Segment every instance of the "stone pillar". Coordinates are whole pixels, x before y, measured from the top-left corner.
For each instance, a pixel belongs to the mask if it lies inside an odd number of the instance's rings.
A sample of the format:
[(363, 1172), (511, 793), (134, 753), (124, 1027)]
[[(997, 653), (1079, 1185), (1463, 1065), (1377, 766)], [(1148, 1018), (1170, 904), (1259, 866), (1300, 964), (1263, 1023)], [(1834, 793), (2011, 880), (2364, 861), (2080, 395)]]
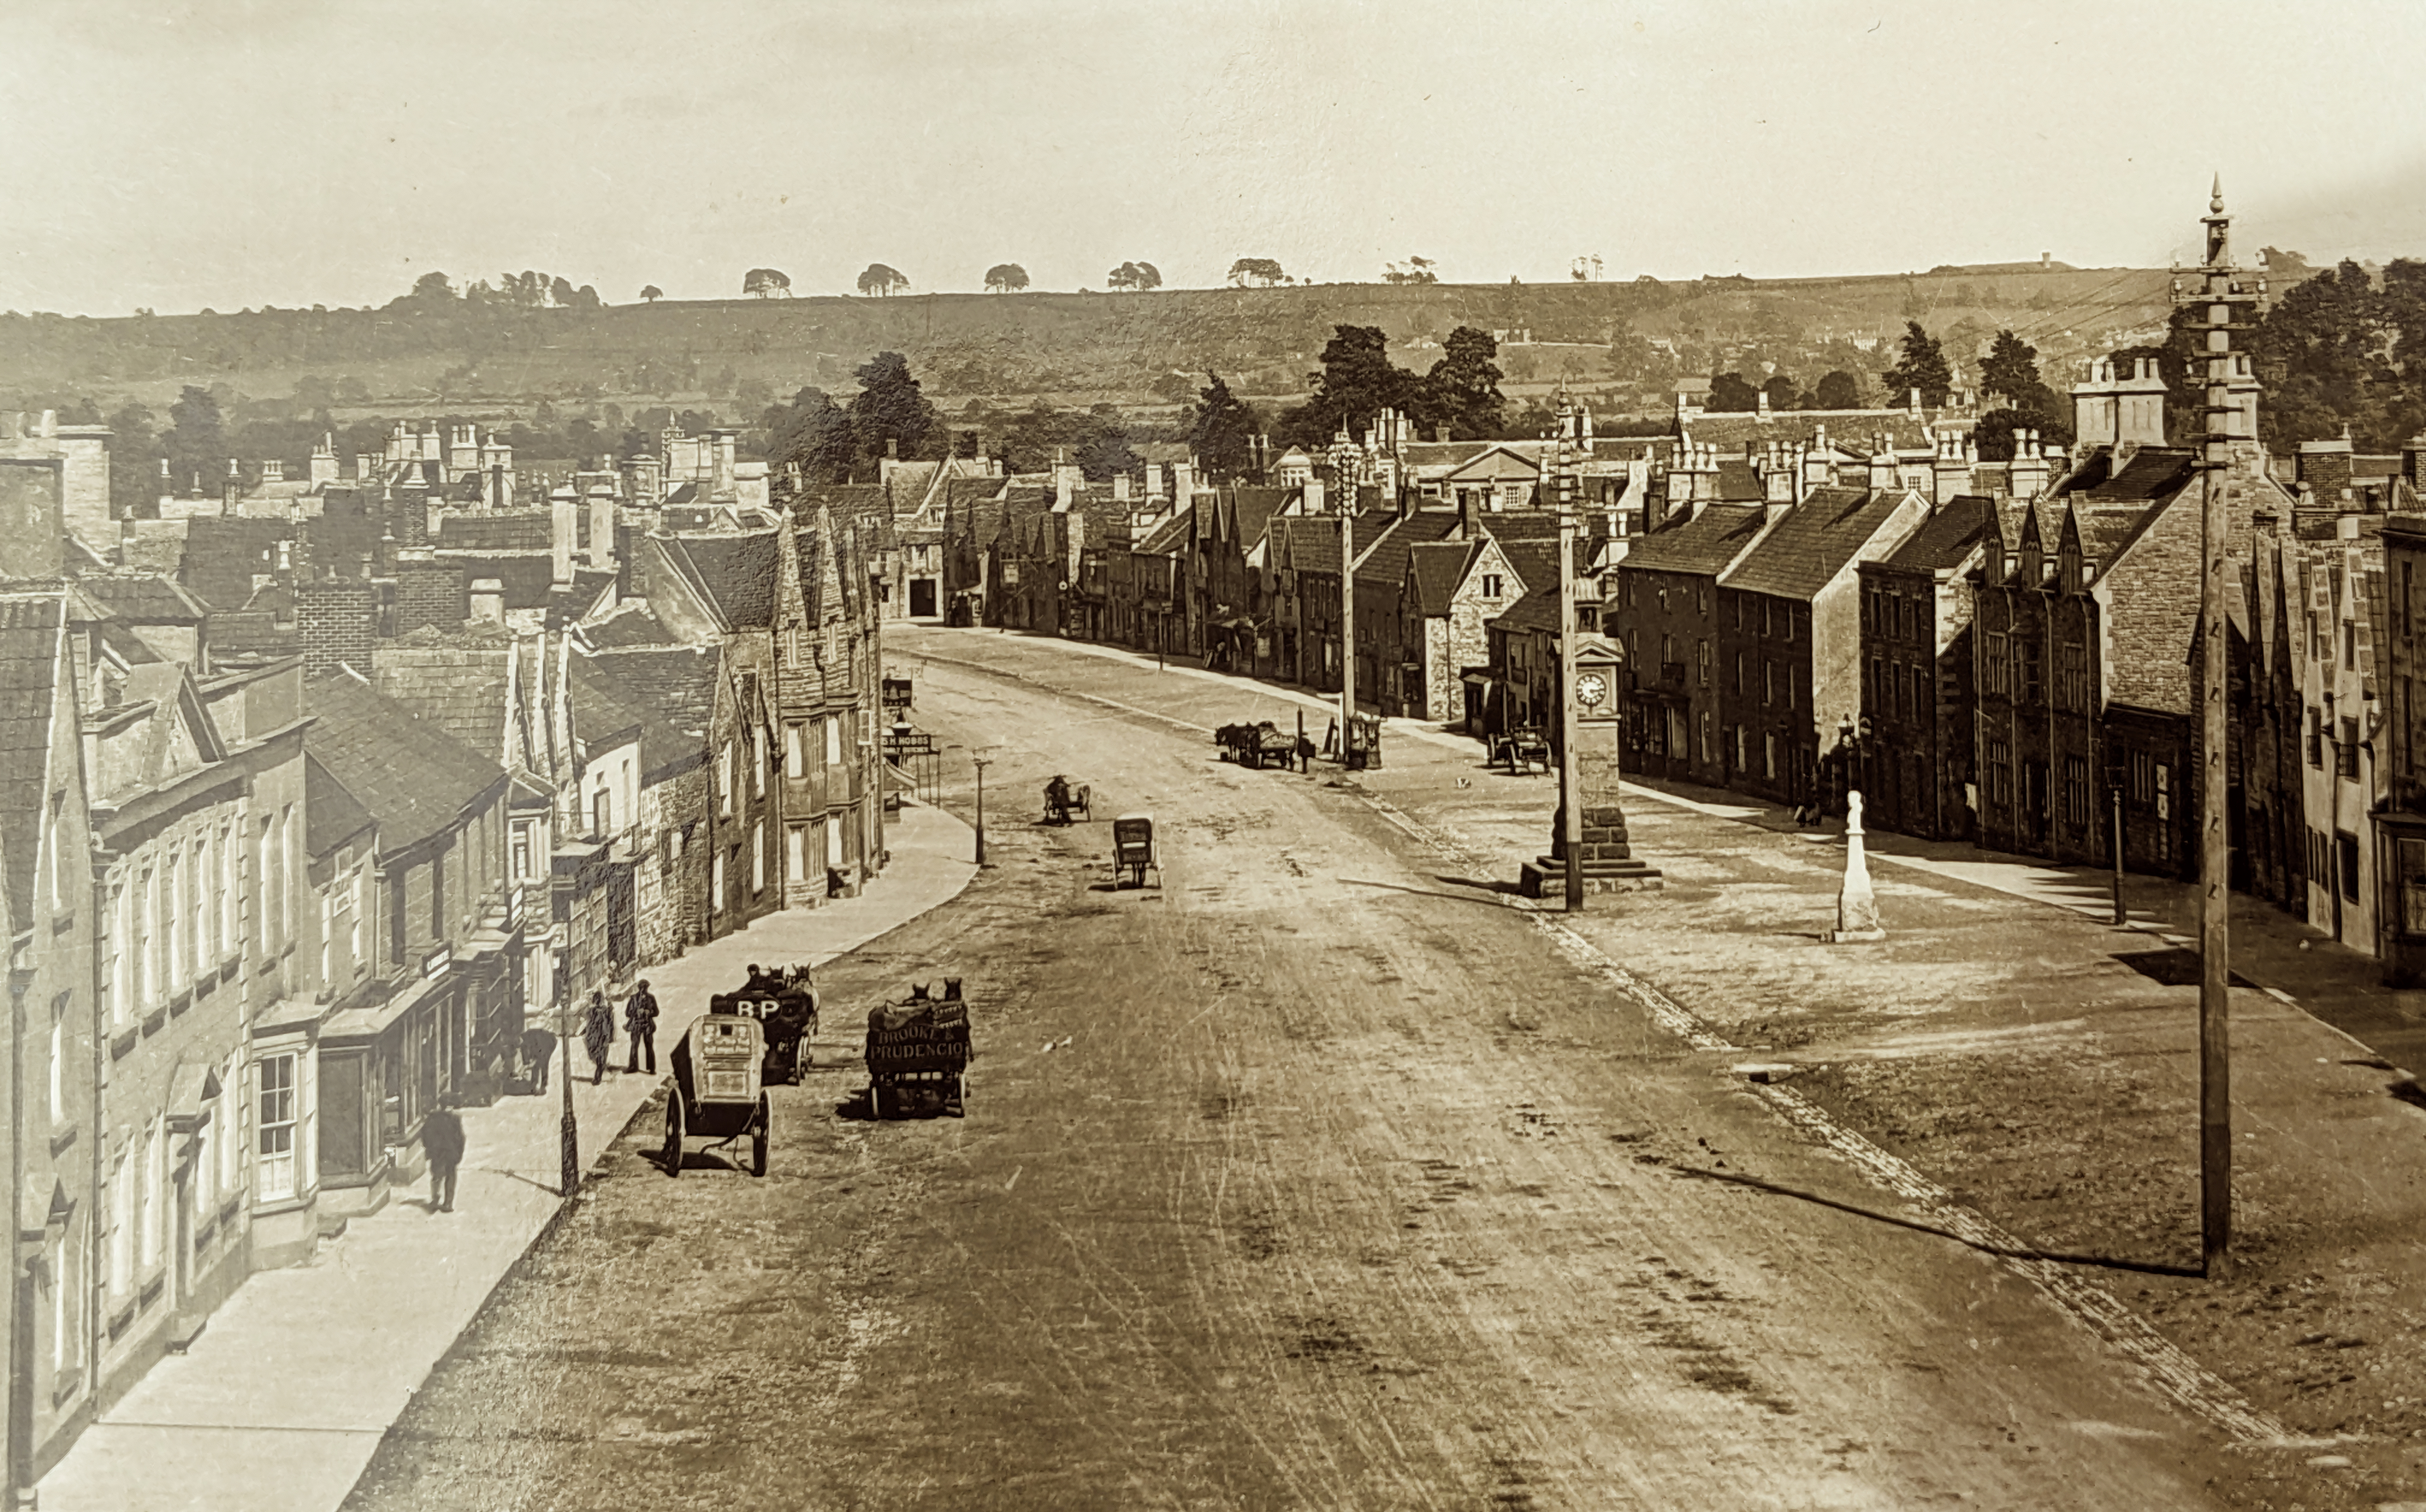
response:
[[(1664, 884), (1660, 872), (1633, 857), (1621, 792), (1621, 753), (1624, 725), (1619, 696), (1623, 652), (1617, 643), (1597, 635), (1577, 635), (1576, 667), (1571, 676), (1562, 668), (1563, 696), (1577, 700), (1576, 799), (1580, 810), (1580, 844), (1584, 888), (1589, 893), (1657, 890)], [(1553, 813), (1551, 852), (1523, 865), (1519, 887), (1528, 896), (1539, 898), (1564, 893), (1564, 812)]]
[(1838, 902), (1837, 927), (1823, 937), (1826, 943), (1875, 942), (1885, 939), (1867, 865), (1863, 823), (1864, 799), (1858, 790), (1848, 793), (1847, 848), (1846, 867)]

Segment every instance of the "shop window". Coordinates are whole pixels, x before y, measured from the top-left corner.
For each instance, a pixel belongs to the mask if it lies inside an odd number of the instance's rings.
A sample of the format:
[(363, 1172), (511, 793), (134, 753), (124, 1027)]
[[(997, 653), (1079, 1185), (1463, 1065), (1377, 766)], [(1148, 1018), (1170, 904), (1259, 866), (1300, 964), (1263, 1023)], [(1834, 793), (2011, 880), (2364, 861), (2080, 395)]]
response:
[(2415, 938), (2426, 938), (2426, 838), (2402, 838), (2396, 843), (2395, 854), (2401, 900), (2401, 922), (2403, 934)]
[(298, 1056), (292, 1053), (264, 1056), (257, 1064), (256, 1110), (258, 1196), (264, 1202), (291, 1198), (297, 1191), (296, 1155)]

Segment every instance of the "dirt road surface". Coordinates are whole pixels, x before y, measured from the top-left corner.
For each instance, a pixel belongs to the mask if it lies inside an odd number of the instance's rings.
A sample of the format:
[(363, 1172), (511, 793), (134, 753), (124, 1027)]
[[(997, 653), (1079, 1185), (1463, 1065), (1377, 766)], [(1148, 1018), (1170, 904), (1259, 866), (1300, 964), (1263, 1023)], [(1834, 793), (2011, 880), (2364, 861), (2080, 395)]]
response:
[[(660, 1107), (643, 1110), (587, 1196), (507, 1283), (383, 1444), (349, 1508), (988, 1507), (2166, 1508), (2218, 1505), (2229, 1452), (2006, 1264), (1940, 1238), (1679, 1173), (1688, 1166), (1843, 1191), (1847, 1168), (1780, 1120), (1717, 1055), (1690, 1049), (1626, 998), (1558, 956), (1520, 913), (1440, 877), (1440, 865), (1318, 764), (1312, 777), (1230, 767), (1191, 729), (1051, 687), (931, 661), (920, 669), (918, 720), (948, 743), (1000, 746), (986, 781), (993, 865), (961, 899), (828, 968), (818, 1069), (801, 1088), (777, 1087), (771, 1171), (757, 1182), (706, 1154), (671, 1181), (654, 1164)], [(965, 1118), (875, 1123), (857, 1117), (856, 1018), (910, 983), (963, 977), (980, 1048)], [(1110, 888), (1109, 815), (1153, 810), (1164, 860), (1159, 887)], [(1037, 792), (1056, 770), (1092, 784), (1096, 820), (1062, 829), (1037, 824)]]

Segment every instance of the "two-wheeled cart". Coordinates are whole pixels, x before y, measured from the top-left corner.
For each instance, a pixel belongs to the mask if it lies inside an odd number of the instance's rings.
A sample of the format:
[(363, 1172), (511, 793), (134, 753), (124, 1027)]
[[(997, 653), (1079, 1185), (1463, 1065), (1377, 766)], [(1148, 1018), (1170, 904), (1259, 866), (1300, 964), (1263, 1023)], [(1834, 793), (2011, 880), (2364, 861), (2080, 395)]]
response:
[(760, 1078), (765, 1045), (760, 1021), (749, 1016), (711, 1013), (698, 1019), (672, 1050), (661, 1163), (670, 1178), (681, 1175), (687, 1139), (704, 1136), (716, 1145), (729, 1145), (745, 1137), (751, 1140), (750, 1173), (762, 1178), (767, 1170), (770, 1122), (769, 1105)]

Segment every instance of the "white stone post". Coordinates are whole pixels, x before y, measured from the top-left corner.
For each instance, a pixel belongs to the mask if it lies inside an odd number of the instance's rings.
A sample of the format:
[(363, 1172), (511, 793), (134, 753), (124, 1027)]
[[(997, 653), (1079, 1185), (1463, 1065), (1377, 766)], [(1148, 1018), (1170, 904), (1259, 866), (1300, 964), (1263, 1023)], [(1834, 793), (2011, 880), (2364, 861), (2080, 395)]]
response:
[(1837, 927), (1824, 938), (1831, 943), (1869, 942), (1884, 941), (1886, 933), (1882, 925), (1867, 864), (1862, 820), (1863, 797), (1857, 790), (1848, 793), (1845, 873), (1838, 902)]

